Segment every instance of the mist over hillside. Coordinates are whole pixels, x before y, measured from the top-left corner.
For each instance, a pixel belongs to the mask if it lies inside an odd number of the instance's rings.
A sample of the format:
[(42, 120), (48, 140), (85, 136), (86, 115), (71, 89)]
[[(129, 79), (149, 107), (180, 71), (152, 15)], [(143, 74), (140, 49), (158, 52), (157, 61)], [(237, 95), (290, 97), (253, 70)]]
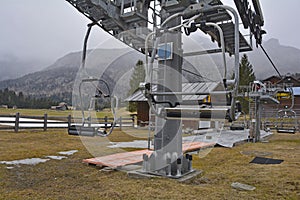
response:
[[(72, 52), (60, 58), (51, 65), (39, 71), (35, 72), (29, 71), (29, 74), (23, 76), (15, 79), (4, 80), (0, 81), (0, 89), (8, 88), (17, 92), (23, 92), (24, 95), (29, 95), (37, 97), (47, 97), (57, 101), (65, 101), (71, 104), (71, 98), (74, 87), (75, 79), (79, 77), (78, 69), (80, 68), (82, 52)], [(87, 61), (85, 67), (87, 72), (86, 76), (93, 76), (107, 81), (110, 87), (116, 90), (114, 92), (125, 93), (129, 90), (129, 82), (133, 68), (138, 60), (144, 60), (144, 55), (129, 48), (121, 49), (101, 49), (89, 50), (87, 56)], [(211, 54), (207, 60), (200, 56), (193, 63), (193, 59), (185, 60), (183, 68), (193, 73), (183, 72), (185, 79), (191, 82), (216, 80), (221, 80), (220, 76), (222, 75), (224, 70), (221, 60), (221, 54)], [(296, 48), (282, 45), (275, 39), (271, 39), (262, 44), (269, 54), (276, 66), (283, 75), (289, 73), (300, 73), (300, 50)], [(254, 51), (247, 53), (250, 63), (252, 64), (257, 78), (264, 79), (272, 75), (276, 75), (275, 71), (265, 55), (263, 54), (262, 50), (254, 47)], [(26, 66), (33, 66), (28, 63), (28, 65), (18, 63), (17, 59), (8, 58), (0, 60), (1, 78), (9, 78), (25, 72)], [(232, 72), (233, 62), (233, 57), (227, 56), (227, 62), (230, 72)], [(211, 41), (203, 42), (200, 37), (194, 40), (201, 40), (201, 46), (207, 48), (212, 44)], [(212, 63), (219, 69), (218, 76), (215, 75), (215, 69), (212, 68)], [(200, 76), (193, 75), (198, 73)], [(12, 73), (11, 77), (8, 72)], [(33, 70), (36, 68), (29, 68)]]
[[(279, 40), (275, 39), (271, 39), (263, 43), (263, 46), (271, 58), (273, 62), (281, 74), (284, 75), (288, 73), (300, 73), (300, 49), (294, 48), (295, 47), (285, 46), (280, 44)], [(256, 76), (260, 79), (264, 79), (272, 75), (277, 75), (277, 74), (273, 67), (263, 52), (260, 48), (255, 48), (253, 52), (248, 52), (249, 60), (253, 66)]]
[[(276, 67), (282, 75), (289, 73), (293, 74), (296, 73), (300, 73), (300, 49), (293, 47), (289, 46), (281, 45), (278, 39), (272, 39), (265, 41), (262, 45), (272, 60)], [(249, 62), (251, 63), (254, 69), (256, 77), (259, 79), (264, 79), (269, 77), (273, 75), (278, 75), (269, 60), (260, 47), (256, 47), (254, 43), (253, 51), (240, 53), (240, 58), (244, 53), (248, 55)], [(213, 49), (218, 48), (215, 43), (213, 43), (208, 39), (204, 39), (201, 36), (195, 35), (193, 39), (206, 49)], [(211, 54), (209, 55), (218, 67), (220, 72), (224, 71), (223, 67), (222, 58), (220, 53), (216, 54)], [(226, 58), (229, 75), (233, 73), (234, 61), (234, 57), (226, 54)]]
[[(36, 97), (47, 97), (57, 101), (65, 101), (71, 104), (72, 92), (73, 92), (75, 80), (81, 75), (78, 71), (81, 65), (81, 57), (82, 52), (74, 52), (60, 58), (53, 64), (43, 70), (25, 75), (20, 78), (0, 81), (0, 89), (8, 88), (11, 90), (18, 92), (23, 92), (24, 95), (28, 95)], [(98, 49), (88, 51), (85, 72), (89, 74), (85, 77), (91, 76), (103, 79), (107, 81), (109, 85), (113, 88), (118, 80), (128, 72), (131, 76), (131, 70), (139, 59), (143, 59), (142, 54), (136, 52), (128, 48), (126, 49)], [(128, 85), (124, 85), (124, 87), (129, 87), (129, 82)]]
[(23, 76), (26, 74), (38, 71), (42, 69), (45, 65), (46, 62), (42, 61), (43, 60), (31, 59), (22, 59), (10, 54), (6, 54), (8, 55), (4, 55), (0, 56), (0, 81), (4, 80), (13, 79)]

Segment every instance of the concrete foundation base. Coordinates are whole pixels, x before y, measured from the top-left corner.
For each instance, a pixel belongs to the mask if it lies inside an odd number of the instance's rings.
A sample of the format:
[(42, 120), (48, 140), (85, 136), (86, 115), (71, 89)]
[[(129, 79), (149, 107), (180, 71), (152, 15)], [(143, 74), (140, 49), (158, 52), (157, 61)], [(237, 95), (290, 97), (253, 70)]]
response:
[(140, 171), (129, 171), (128, 170), (127, 175), (132, 178), (142, 179), (149, 178), (170, 178), (176, 180), (180, 182), (184, 182), (189, 180), (197, 176), (203, 172), (202, 170), (194, 170), (190, 172), (178, 177), (174, 176), (163, 176), (159, 174), (152, 173), (148, 173)]

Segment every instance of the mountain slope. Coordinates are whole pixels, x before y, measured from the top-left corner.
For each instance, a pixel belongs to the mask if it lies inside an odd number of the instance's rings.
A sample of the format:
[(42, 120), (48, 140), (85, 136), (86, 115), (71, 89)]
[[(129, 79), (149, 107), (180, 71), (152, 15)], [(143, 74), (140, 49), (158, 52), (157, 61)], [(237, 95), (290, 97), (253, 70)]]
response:
[[(0, 89), (8, 88), (11, 90), (18, 92), (23, 92), (23, 94), (38, 97), (47, 97), (57, 101), (65, 101), (71, 104), (71, 98), (75, 80), (78, 75), (79, 77), (78, 70), (81, 64), (81, 52), (74, 52), (76, 53), (71, 53), (59, 59), (52, 65), (41, 71), (40, 71), (26, 75), (20, 78), (10, 80), (0, 81)], [(88, 53), (86, 65), (86, 71), (92, 76), (106, 80), (111, 88), (113, 88), (118, 80), (126, 73), (131, 71), (138, 59), (143, 59), (142, 55), (134, 51), (127, 48), (128, 49), (97, 49)]]
[[(265, 49), (271, 58), (281, 74), (284, 75), (288, 73), (295, 73), (300, 72), (300, 49), (288, 46), (281, 45), (277, 39), (271, 39), (267, 41), (263, 44)], [(254, 68), (257, 78), (264, 79), (272, 75), (277, 75), (277, 74), (273, 67), (266, 57), (261, 49), (256, 49), (252, 52), (248, 53), (250, 61)]]
[[(289, 73), (293, 74), (298, 72), (300, 72), (300, 49), (293, 47), (281, 45), (278, 39), (269, 39), (263, 43), (263, 46), (282, 75)], [(263, 52), (260, 47), (256, 48), (254, 45), (253, 51), (241, 53), (240, 57), (245, 53), (247, 54), (250, 62), (253, 66), (257, 79), (264, 79), (277, 74), (270, 62)], [(193, 38), (199, 45), (204, 47), (204, 49), (212, 49), (217, 48), (216, 44), (211, 42), (210, 40), (202, 37), (196, 34)], [(221, 58), (221, 54), (211, 54), (209, 55), (216, 64), (221, 72), (223, 71), (222, 67), (223, 65)], [(229, 71), (233, 71), (233, 63), (234, 57), (230, 57), (226, 54)]]
[[(26, 95), (30, 95), (38, 97), (47, 97), (57, 101), (65, 101), (70, 103), (76, 77), (79, 77), (78, 70), (81, 64), (81, 52), (73, 52), (59, 59), (53, 64), (41, 71), (35, 72), (16, 79), (0, 81), (0, 89), (8, 88), (17, 92), (22, 92)], [(129, 82), (133, 68), (138, 60), (145, 60), (143, 55), (129, 48), (124, 49), (103, 49), (89, 50), (85, 67), (88, 74), (84, 73), (86, 79), (89, 75), (104, 80), (109, 84), (109, 88), (123, 97), (129, 89)], [(282, 74), (300, 72), (300, 50), (296, 48), (280, 45), (279, 41), (274, 38), (264, 43), (265, 48)], [(191, 73), (183, 72), (186, 79), (191, 82), (209, 80), (215, 76), (213, 73), (215, 69), (208, 70), (211, 66), (212, 62), (208, 62), (204, 59), (197, 59), (196, 63), (191, 63), (185, 60), (183, 68), (193, 72)], [(257, 77), (260, 79), (264, 79), (272, 75), (276, 75), (275, 71), (261, 50), (255, 48), (253, 52), (248, 52), (249, 60), (253, 66)], [(223, 72), (221, 59), (221, 54), (213, 54), (209, 56), (219, 69), (221, 75)], [(233, 57), (228, 57), (228, 66), (232, 70)], [(200, 78), (192, 73), (200, 73), (204, 78)], [(201, 38), (198, 39), (202, 42)]]
[(22, 76), (26, 74), (34, 72), (40, 69), (40, 67), (44, 65), (45, 61), (33, 60), (25, 60), (12, 55), (7, 55), (5, 56), (0, 56), (0, 81), (3, 80), (14, 79)]

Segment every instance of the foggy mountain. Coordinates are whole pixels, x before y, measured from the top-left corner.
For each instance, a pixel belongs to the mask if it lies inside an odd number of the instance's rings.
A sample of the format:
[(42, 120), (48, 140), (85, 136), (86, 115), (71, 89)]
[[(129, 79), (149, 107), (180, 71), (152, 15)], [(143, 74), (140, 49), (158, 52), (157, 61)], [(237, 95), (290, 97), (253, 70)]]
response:
[[(300, 49), (288, 46), (281, 45), (277, 39), (271, 39), (262, 44), (263, 46), (273, 61), (273, 62), (281, 74), (284, 75), (288, 73), (300, 73)], [(277, 74), (273, 67), (266, 57), (261, 49), (255, 47), (254, 52), (248, 52), (249, 60), (253, 66), (257, 78), (262, 79), (268, 78), (272, 75), (277, 75)]]
[[(22, 91), (24, 95), (29, 95), (37, 97), (46, 97), (56, 101), (65, 101), (71, 104), (72, 93), (76, 77), (81, 75), (78, 71), (81, 64), (81, 57), (82, 52), (74, 52), (60, 58), (53, 64), (43, 70), (25, 75), (20, 78), (0, 81), (0, 89), (8, 88), (13, 91), (20, 92)], [(86, 70), (90, 77), (91, 76), (104, 79), (112, 87), (114, 87), (119, 79), (127, 73), (130, 79), (131, 72), (137, 61), (137, 60), (145, 58), (141, 54), (127, 48), (125, 49), (98, 49), (88, 52), (86, 64)], [(129, 87), (129, 81), (126, 80), (127, 84), (123, 87)]]
[[(57, 101), (65, 101), (70, 103), (76, 77), (79, 76), (78, 70), (81, 64), (81, 52), (73, 52), (59, 59), (54, 63), (43, 70), (25, 75), (20, 78), (0, 81), (0, 89), (8, 88), (17, 92), (21, 91), (26, 95), (30, 95), (38, 97), (47, 97)], [(89, 50), (86, 65), (86, 70), (89, 75), (102, 79), (108, 82), (110, 88), (116, 88), (116, 92), (125, 93), (129, 88), (129, 82), (133, 68), (138, 60), (144, 60), (144, 55), (129, 48), (123, 49), (103, 49)], [(287, 46), (280, 45), (279, 41), (274, 38), (264, 43), (264, 47), (278, 68), (282, 75), (289, 73), (300, 73), (300, 50), (296, 48)], [(260, 79), (264, 79), (272, 75), (276, 75), (275, 71), (261, 50), (254, 48), (254, 52), (248, 52), (249, 61), (253, 65), (256, 76)], [(194, 73), (200, 73), (204, 78), (200, 79), (192, 74), (184, 74), (185, 78), (192, 82), (202, 80), (207, 80), (212, 79), (208, 70), (210, 62), (205, 63), (200, 61), (199, 65), (208, 65), (199, 70), (195, 70), (194, 64), (184, 60), (184, 68)], [(220, 70), (220, 75), (222, 72), (222, 63), (220, 62), (221, 54), (213, 54), (209, 56)], [(22, 66), (21, 68), (16, 60), (14, 67), (10, 67), (3, 62), (1, 70), (9, 68), (16, 71), (22, 71)], [(233, 57), (228, 57), (227, 62), (232, 71)]]
[[(278, 39), (270, 39), (264, 42), (262, 46), (263, 46), (266, 51), (281, 74), (284, 75), (288, 73), (300, 73), (300, 49), (293, 47), (289, 46), (281, 45)], [(278, 75), (277, 73), (260, 47), (257, 48), (253, 43), (253, 51), (248, 52), (244, 52), (240, 54), (240, 59), (244, 53), (248, 55), (248, 59), (254, 68), (255, 74), (258, 79), (265, 79), (273, 75)], [(196, 35), (192, 38), (200, 45), (204, 47), (204, 49), (213, 49), (217, 48), (216, 43), (212, 43), (209, 39), (203, 39), (203, 36)], [(221, 73), (224, 69), (222, 68), (223, 64), (221, 58), (221, 54), (210, 54), (209, 56), (213, 59), (215, 63), (218, 67)], [(229, 69), (230, 74), (232, 74), (234, 60), (233, 56), (229, 57), (227, 53), (226, 55), (227, 65)]]
[(0, 81), (4, 80), (13, 79), (17, 78), (29, 73), (35, 72), (39, 70), (44, 66), (46, 62), (39, 60), (35, 60), (25, 59), (19, 58), (13, 55), (4, 55), (0, 56)]

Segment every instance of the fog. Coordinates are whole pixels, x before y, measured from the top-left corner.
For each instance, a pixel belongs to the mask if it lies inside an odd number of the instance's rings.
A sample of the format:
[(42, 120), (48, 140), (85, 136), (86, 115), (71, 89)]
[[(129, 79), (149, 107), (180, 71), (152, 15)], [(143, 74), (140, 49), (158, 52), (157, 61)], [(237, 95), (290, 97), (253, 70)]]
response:
[[(67, 2), (63, 0), (1, 0), (0, 11), (1, 15), (0, 20), (0, 60), (11, 57), (26, 60), (38, 60), (42, 63), (43, 67), (52, 63), (58, 58), (63, 56), (68, 53), (81, 50), (87, 24), (89, 20), (81, 14)], [(279, 39), (280, 43), (284, 45), (294, 46), (300, 49), (299, 30), (299, 23), (300, 15), (298, 11), (300, 4), (299, 0), (276, 1), (272, 0), (261, 0), (265, 21), (265, 28), (268, 33), (264, 38), (265, 41), (271, 38), (275, 38)], [(89, 47), (92, 49), (111, 36), (106, 33), (98, 27), (92, 31)], [(233, 5), (233, 0), (224, 0), (223, 3), (228, 3)]]

